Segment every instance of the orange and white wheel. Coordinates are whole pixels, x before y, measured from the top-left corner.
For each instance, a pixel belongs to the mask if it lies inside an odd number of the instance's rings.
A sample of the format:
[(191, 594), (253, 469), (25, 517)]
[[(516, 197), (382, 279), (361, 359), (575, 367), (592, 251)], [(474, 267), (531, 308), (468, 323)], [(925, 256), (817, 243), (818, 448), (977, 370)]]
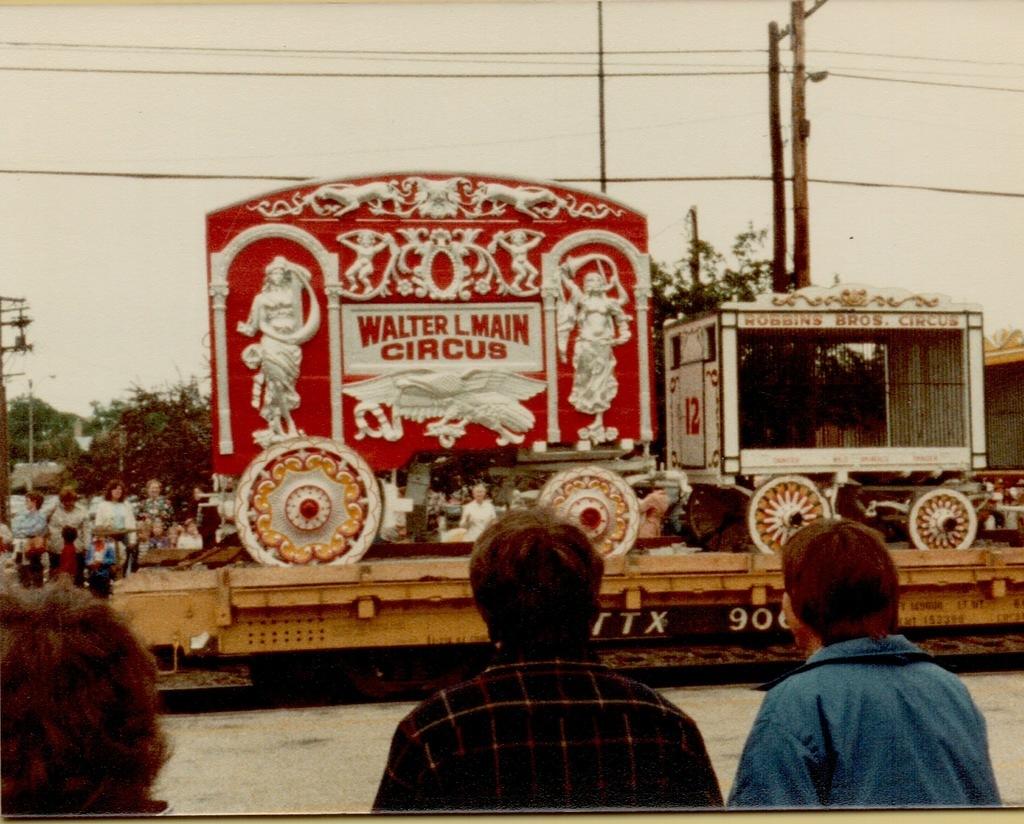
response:
[(299, 438), (276, 444), (259, 455), (247, 468), (241, 477), (235, 497), (235, 521), (242, 544), (254, 559), (265, 565), (332, 565), (352, 563), (360, 559), (374, 538), (380, 521), (382, 508), (380, 489), (372, 470), (360, 455), (346, 446), (325, 438)]
[(919, 496), (914, 502), (908, 514), (908, 529), (911, 541), (915, 547), (922, 550), (943, 549), (965, 550), (972, 546), (977, 532), (977, 515), (969, 499), (958, 490), (946, 488), (934, 488)]
[(748, 504), (747, 513), (747, 525), (750, 536), (759, 550), (765, 554), (776, 554), (796, 532), (814, 521), (831, 517), (831, 508), (828, 501), (811, 480), (798, 474), (772, 478), (756, 489)]
[(640, 525), (639, 504), (635, 492), (619, 475), (599, 467), (587, 466), (560, 472), (550, 478), (540, 492), (537, 504), (549, 507), (579, 527), (589, 538), (597, 551), (604, 556), (622, 555), (628, 552), (635, 543)]

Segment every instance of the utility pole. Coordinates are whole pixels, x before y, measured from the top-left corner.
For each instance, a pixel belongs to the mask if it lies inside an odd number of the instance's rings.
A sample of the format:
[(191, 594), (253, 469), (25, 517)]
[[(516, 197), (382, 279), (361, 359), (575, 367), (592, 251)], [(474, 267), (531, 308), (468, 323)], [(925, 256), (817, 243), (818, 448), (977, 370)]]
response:
[[(7, 352), (22, 353), (30, 351), (33, 347), (25, 341), (25, 327), (31, 323), (31, 319), (25, 315), (27, 307), (24, 299), (0, 296), (0, 522), (9, 523), (10, 469), (10, 450), (5, 379), (11, 375), (5, 374), (4, 362)], [(14, 327), (16, 331), (13, 345), (6, 346), (3, 342), (3, 327)], [(5, 320), (5, 315), (16, 312), (18, 316), (10, 320)]]
[(807, 140), (809, 136), (810, 125), (806, 118), (805, 95), (806, 88), (804, 32), (805, 12), (803, 0), (791, 0), (792, 49), (793, 53), (792, 114), (793, 193), (794, 224), (793, 277), (797, 289), (810, 285), (809, 221), (807, 175)]
[(779, 93), (780, 72), (779, 43), (785, 33), (780, 33), (778, 23), (770, 22), (769, 30), (769, 108), (773, 206), (773, 272), (772, 277), (773, 291), (777, 293), (789, 291), (790, 279), (786, 266), (787, 239), (785, 179)]
[(689, 210), (688, 214), (691, 224), (690, 257), (689, 262), (690, 273), (692, 282), (695, 286), (700, 284), (700, 253), (698, 228), (697, 207), (693, 205)]
[(598, 0), (597, 5), (598, 40), (599, 121), (600, 182), (601, 192), (605, 193), (607, 189), (606, 143), (605, 100), (604, 44), (603, 37), (603, 7), (602, 0)]

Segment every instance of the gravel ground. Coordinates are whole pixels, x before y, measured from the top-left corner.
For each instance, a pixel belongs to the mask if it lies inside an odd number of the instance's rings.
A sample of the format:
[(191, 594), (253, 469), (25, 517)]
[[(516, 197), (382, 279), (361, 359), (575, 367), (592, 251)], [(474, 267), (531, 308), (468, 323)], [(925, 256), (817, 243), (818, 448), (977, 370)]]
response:
[[(167, 716), (164, 723), (172, 742), (174, 753), (158, 779), (157, 796), (169, 801), (176, 815), (324, 813), (365, 812), (370, 809), (396, 723), (415, 705), (403, 702), (312, 708)], [(988, 720), (992, 758), (1005, 804), (1024, 807), (1024, 678), (1023, 672), (965, 675), (963, 679)], [(692, 716), (701, 728), (724, 794), (728, 793), (742, 746), (762, 696), (745, 685), (664, 689), (663, 693)]]

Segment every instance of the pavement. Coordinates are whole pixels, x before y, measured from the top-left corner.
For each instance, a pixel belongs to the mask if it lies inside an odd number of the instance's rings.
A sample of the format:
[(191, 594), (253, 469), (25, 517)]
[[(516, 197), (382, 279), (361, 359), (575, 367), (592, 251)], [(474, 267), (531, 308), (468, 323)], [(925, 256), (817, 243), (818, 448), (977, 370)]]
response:
[[(415, 704), (399, 702), (356, 705), (166, 716), (164, 722), (174, 750), (157, 781), (156, 796), (169, 802), (175, 815), (202, 815), (354, 813), (369, 812), (386, 759), (394, 727)], [(993, 764), (1005, 804), (1024, 808), (1024, 672), (967, 674), (962, 678), (987, 719)], [(662, 689), (662, 693), (693, 717), (702, 732), (724, 796), (728, 794), (744, 741), (763, 696), (748, 685)]]

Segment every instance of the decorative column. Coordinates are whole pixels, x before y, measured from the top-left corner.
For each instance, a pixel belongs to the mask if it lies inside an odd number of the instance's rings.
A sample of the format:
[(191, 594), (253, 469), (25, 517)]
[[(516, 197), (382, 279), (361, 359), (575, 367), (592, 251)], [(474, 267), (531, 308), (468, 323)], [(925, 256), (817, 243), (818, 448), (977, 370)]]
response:
[(214, 346), (216, 365), (215, 379), (217, 392), (218, 447), (221, 454), (228, 455), (234, 452), (231, 417), (227, 362), (226, 302), (229, 291), (226, 276), (227, 265), (221, 254), (216, 253), (211, 256), (212, 266), (212, 274), (209, 294), (212, 299), (214, 326)]
[(559, 420), (557, 342), (557, 301), (560, 288), (558, 269), (558, 255), (544, 254), (542, 258), (542, 295), (545, 336), (544, 347), (545, 368), (547, 383), (547, 443), (559, 443), (561, 439)]
[(343, 442), (342, 395), (343, 361), (341, 354), (341, 337), (340, 298), (342, 287), (337, 281), (338, 268), (336, 255), (332, 254), (334, 265), (330, 272), (325, 272), (329, 342), (330, 352), (331, 436), (334, 441)]
[(722, 364), (721, 407), (724, 411), (722, 440), (723, 446), (723, 472), (728, 475), (737, 474), (740, 470), (740, 445), (738, 411), (739, 384), (738, 369), (737, 313), (726, 311), (721, 313), (721, 332), (720, 359)]
[[(641, 255), (638, 260), (631, 260), (635, 268), (636, 283), (635, 294), (637, 329), (636, 344), (637, 348), (640, 377), (640, 440), (649, 443), (654, 437), (651, 416), (651, 391), (649, 349), (648, 343), (651, 339), (651, 333), (649, 315), (649, 304), (651, 295), (650, 276), (650, 260), (648, 255)], [(661, 345), (660, 339), (654, 345)]]

